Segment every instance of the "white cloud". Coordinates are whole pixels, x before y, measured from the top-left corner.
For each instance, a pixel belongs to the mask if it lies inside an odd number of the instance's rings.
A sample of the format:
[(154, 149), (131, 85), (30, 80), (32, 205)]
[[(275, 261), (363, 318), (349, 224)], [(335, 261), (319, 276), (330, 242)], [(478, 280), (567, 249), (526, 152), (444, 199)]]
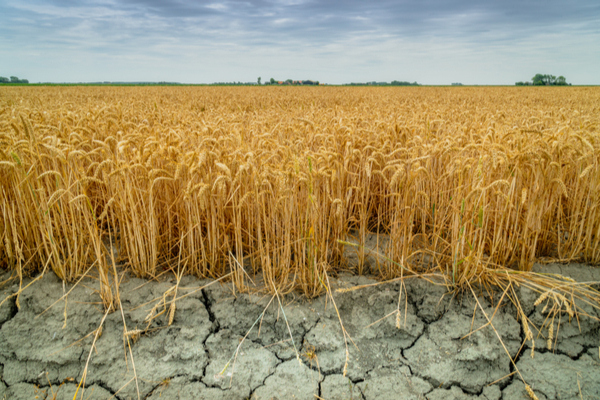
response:
[(216, 10), (221, 11), (228, 9), (228, 7), (226, 4), (222, 3), (214, 3), (210, 4), (207, 4), (205, 7), (207, 8)]

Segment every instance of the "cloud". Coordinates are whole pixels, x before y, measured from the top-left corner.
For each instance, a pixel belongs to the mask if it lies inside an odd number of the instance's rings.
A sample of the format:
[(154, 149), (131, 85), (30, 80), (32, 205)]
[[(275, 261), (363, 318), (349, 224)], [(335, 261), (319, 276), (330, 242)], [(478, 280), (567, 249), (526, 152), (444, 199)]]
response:
[(450, 0), (397, 1), (385, 0), (362, 1), (302, 0), (212, 0), (193, 1), (175, 0), (9, 0), (0, 6), (0, 75), (28, 75), (32, 81), (95, 80), (148, 80), (160, 76), (160, 80), (176, 80), (192, 82), (255, 80), (257, 74), (270, 74), (282, 78), (312, 78), (334, 83), (374, 80), (416, 80), (427, 83), (447, 83), (462, 79), (467, 83), (509, 83), (530, 78), (536, 72), (559, 74), (587, 83), (600, 83), (592, 66), (600, 64), (600, 3), (595, 0), (584, 0), (567, 4), (559, 0), (537, 1), (478, 1)]

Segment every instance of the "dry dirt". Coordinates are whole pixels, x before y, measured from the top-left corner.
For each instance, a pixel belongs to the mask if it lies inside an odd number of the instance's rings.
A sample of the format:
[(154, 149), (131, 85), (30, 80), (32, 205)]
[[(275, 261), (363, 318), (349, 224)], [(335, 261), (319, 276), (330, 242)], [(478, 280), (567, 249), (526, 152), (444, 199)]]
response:
[[(397, 309), (400, 285), (393, 283), (333, 295), (345, 327), (356, 346), (348, 342), (349, 358), (345, 377), (345, 344), (337, 314), (330, 300), (323, 296), (309, 301), (294, 295), (283, 296), (281, 308), (276, 297), (260, 319), (271, 297), (233, 293), (230, 285), (217, 283), (197, 291), (208, 282), (185, 276), (180, 283), (179, 296), (191, 293), (178, 302), (173, 324), (169, 326), (166, 314), (156, 319), (131, 347), (141, 399), (475, 399), (527, 399), (526, 388), (519, 378), (495, 332), (488, 326), (463, 339), (470, 332), (486, 323), (482, 312), (473, 313), (476, 303), (471, 295), (449, 296), (445, 287), (417, 279), (407, 280), (400, 305), (401, 315), (399, 329), (394, 315), (376, 322)], [(84, 280), (69, 294), (67, 304), (63, 299), (45, 313), (40, 314), (71, 288), (52, 274), (47, 274), (22, 293), (18, 309), (14, 297), (0, 307), (0, 399), (72, 399), (91, 351), (84, 399), (138, 399), (133, 367), (124, 345), (121, 312), (109, 313), (104, 323), (102, 335), (92, 350), (92, 332), (99, 327), (103, 314), (94, 279)], [(600, 323), (594, 319), (564, 320), (558, 332), (557, 348), (548, 351), (541, 337), (533, 359), (527, 343), (520, 352), (524, 334), (513, 306), (506, 302), (498, 308), (493, 324), (520, 371), (540, 399), (600, 399)], [(176, 281), (149, 282), (126, 275), (121, 285), (121, 299), (128, 330), (146, 328), (145, 319), (154, 303), (142, 304), (161, 297)], [(545, 272), (557, 272), (581, 281), (600, 281), (600, 269), (580, 264), (535, 266)], [(525, 289), (519, 289), (520, 299), (530, 320), (539, 326), (545, 317), (540, 308), (532, 306), (537, 294)], [(375, 283), (367, 277), (341, 276), (331, 284), (338, 288)], [(18, 290), (18, 283), (13, 279), (0, 288), (2, 299)], [(479, 300), (490, 316), (497, 304), (483, 293)], [(254, 324), (233, 363), (221, 374), (242, 339)], [(598, 317), (597, 310), (580, 305)], [(0, 282), (11, 276), (4, 273)]]

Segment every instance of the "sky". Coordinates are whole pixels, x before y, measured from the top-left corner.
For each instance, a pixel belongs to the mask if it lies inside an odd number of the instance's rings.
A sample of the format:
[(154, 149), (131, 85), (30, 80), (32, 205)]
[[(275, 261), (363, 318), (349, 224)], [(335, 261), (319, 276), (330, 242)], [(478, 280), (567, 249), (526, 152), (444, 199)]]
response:
[(25, 78), (32, 82), (160, 81), (195, 83), (268, 80), (311, 79), (332, 84), (356, 82), (400, 80), (428, 84), (509, 84), (529, 80), (537, 73), (563, 75), (571, 84), (600, 84), (600, 0), (559, 1), (555, 0), (356, 0), (344, 1), (322, 0), (210, 0), (204, 1), (162, 0), (0, 0), (0, 76)]

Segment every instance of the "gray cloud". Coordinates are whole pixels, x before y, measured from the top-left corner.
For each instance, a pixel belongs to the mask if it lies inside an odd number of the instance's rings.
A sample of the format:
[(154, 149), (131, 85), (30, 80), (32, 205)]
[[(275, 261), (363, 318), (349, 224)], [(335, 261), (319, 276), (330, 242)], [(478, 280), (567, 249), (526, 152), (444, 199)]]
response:
[(595, 0), (585, 0), (566, 4), (560, 1), (468, 1), (460, 0), (388, 1), (238, 0), (191, 1), (175, 0), (8, 0), (0, 6), (0, 76), (19, 74), (34, 81), (169, 80), (196, 82), (255, 80), (256, 76), (268, 74), (280, 78), (312, 78), (334, 83), (373, 80), (415, 80), (425, 83), (446, 83), (462, 80), (466, 83), (495, 84), (527, 79), (536, 72), (562, 74), (576, 83), (600, 83), (595, 70), (600, 63), (600, 3)]

